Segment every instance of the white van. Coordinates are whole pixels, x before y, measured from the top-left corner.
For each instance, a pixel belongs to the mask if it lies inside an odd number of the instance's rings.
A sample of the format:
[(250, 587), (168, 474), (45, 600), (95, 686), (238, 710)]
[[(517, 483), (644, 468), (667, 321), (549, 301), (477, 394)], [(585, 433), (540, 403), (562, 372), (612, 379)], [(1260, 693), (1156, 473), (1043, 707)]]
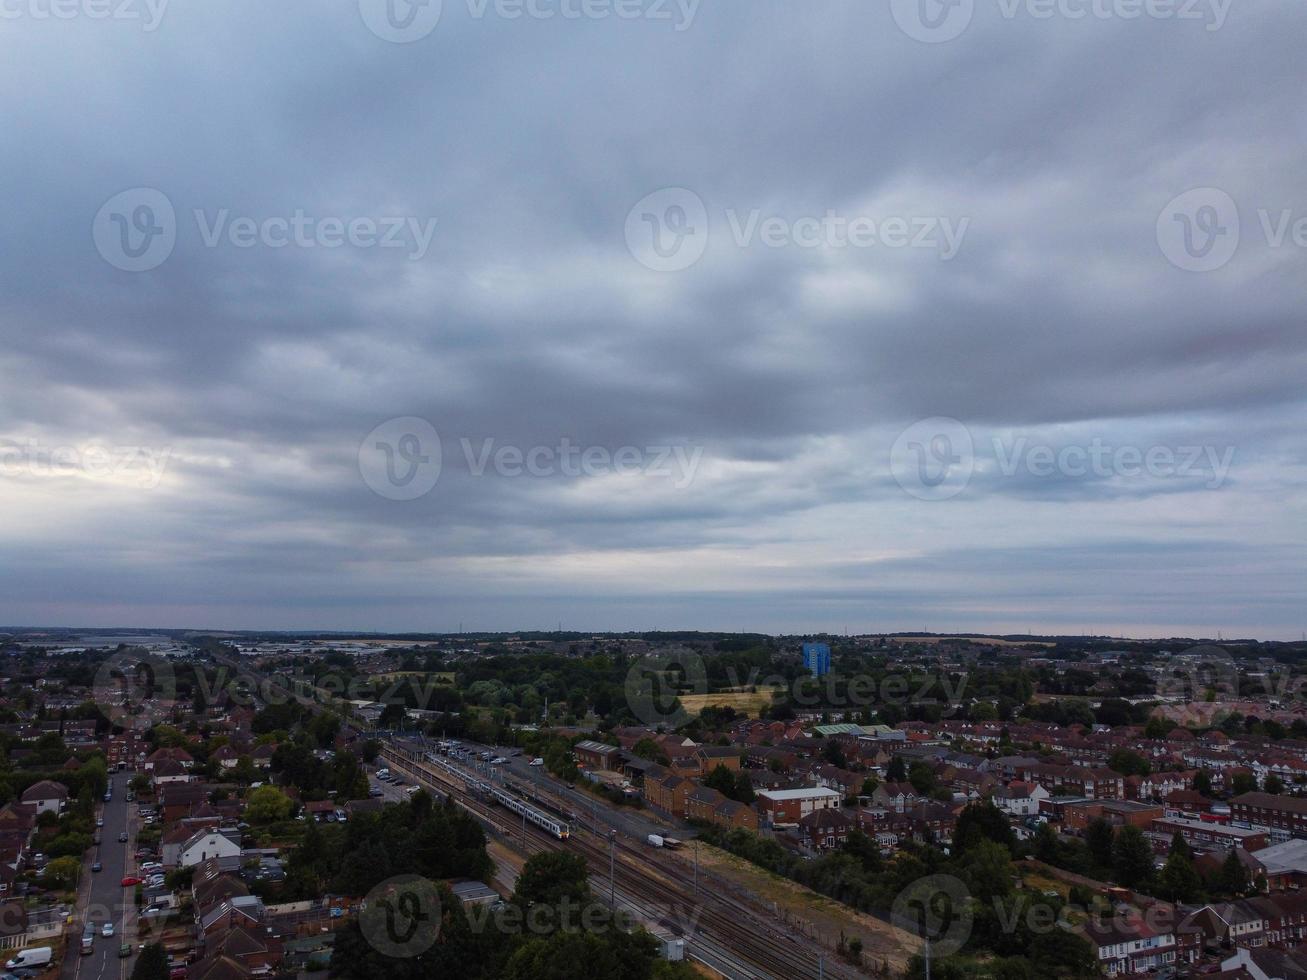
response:
[(52, 959), (52, 947), (47, 946), (26, 949), (20, 952), (5, 964), (7, 970), (15, 970), (23, 968), (39, 968), (48, 965)]

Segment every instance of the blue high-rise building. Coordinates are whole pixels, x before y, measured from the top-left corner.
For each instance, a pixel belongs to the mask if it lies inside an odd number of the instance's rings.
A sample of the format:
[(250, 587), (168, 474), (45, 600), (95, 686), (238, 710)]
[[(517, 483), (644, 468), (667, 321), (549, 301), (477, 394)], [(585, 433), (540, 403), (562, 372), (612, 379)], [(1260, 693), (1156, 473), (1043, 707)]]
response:
[(824, 643), (804, 643), (802, 648), (804, 664), (814, 677), (824, 676), (830, 672), (830, 650), (828, 645)]

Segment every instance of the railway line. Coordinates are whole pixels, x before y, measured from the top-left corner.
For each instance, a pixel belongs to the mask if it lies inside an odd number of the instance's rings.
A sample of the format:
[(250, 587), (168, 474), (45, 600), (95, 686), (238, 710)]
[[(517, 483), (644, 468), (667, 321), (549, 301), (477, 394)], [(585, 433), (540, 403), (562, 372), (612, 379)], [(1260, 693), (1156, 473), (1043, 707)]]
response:
[[(714, 967), (732, 954), (743, 963), (732, 966), (725, 975), (742, 978), (854, 978), (863, 974), (811, 948), (807, 939), (783, 933), (778, 926), (761, 920), (754, 909), (730, 896), (702, 892), (698, 895), (669, 869), (652, 860), (650, 853), (634, 850), (620, 840), (605, 841), (588, 833), (573, 832), (562, 838), (543, 827), (523, 821), (521, 833), (503, 826), (503, 811), (477, 797), (479, 778), (452, 765), (430, 761), (417, 751), (387, 743), (382, 754), (391, 768), (400, 768), (421, 784), (447, 793), (470, 812), (521, 843), (528, 854), (560, 849), (571, 850), (584, 858), (602, 894), (609, 882), (632, 907), (652, 910), (651, 918), (662, 928), (688, 939), (686, 953)], [(712, 940), (723, 948), (721, 953), (695, 948)]]
[[(619, 888), (625, 904), (659, 926), (687, 940), (686, 955), (735, 980), (826, 980), (852, 980), (865, 975), (820, 949), (814, 950), (809, 939), (780, 931), (781, 926), (763, 920), (756, 909), (727, 895), (701, 891), (697, 896), (670, 868), (659, 866), (646, 851), (635, 851), (620, 840), (603, 841), (587, 833), (560, 833), (513, 806), (509, 808), (524, 816), (520, 835), (500, 820), (504, 811), (476, 798), (473, 774), (457, 774), (437, 768), (418, 751), (386, 741), (381, 752), (391, 765), (401, 767), (421, 785), (452, 799), (507, 838), (517, 841), (528, 855), (563, 848), (582, 855), (598, 884), (610, 878), (615, 893)], [(314, 688), (312, 697), (280, 685), (287, 696), (317, 714), (337, 700), (329, 692)], [(257, 677), (246, 666), (226, 656), (214, 655), (215, 661), (248, 678)]]

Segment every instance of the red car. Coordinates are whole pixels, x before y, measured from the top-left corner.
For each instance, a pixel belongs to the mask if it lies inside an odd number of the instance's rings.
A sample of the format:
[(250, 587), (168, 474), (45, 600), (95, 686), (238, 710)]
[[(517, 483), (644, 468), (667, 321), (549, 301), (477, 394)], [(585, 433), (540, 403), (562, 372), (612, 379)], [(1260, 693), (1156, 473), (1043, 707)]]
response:
[(142, 878), (131, 876), (127, 876), (122, 879), (121, 882), (122, 887), (131, 887), (144, 883)]

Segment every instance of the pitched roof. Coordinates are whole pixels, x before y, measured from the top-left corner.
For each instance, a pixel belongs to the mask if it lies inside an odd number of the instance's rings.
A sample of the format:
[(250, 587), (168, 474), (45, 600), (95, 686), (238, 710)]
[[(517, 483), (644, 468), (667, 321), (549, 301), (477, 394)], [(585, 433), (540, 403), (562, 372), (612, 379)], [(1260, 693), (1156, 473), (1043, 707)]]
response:
[(61, 799), (66, 800), (69, 796), (69, 791), (63, 784), (48, 780), (42, 780), (31, 785), (22, 795), (21, 799), (24, 803), (48, 799)]

